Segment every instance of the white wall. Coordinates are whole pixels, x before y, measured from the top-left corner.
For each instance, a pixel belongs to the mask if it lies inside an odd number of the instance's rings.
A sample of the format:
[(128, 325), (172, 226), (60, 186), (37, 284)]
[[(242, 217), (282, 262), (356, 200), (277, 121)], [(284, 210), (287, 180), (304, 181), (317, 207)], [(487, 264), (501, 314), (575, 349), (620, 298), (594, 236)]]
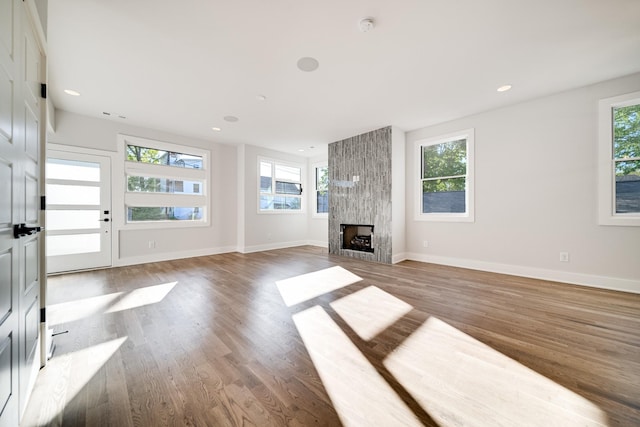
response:
[(258, 157), (299, 164), (303, 165), (303, 192), (311, 188), (308, 182), (308, 172), (307, 159), (305, 158), (250, 145), (246, 145), (243, 149), (245, 157), (244, 166), (244, 193), (238, 196), (244, 198), (244, 242), (238, 242), (239, 250), (243, 252), (251, 252), (307, 244), (307, 235), (310, 213), (307, 204), (303, 213), (258, 213)]
[(406, 202), (405, 195), (406, 191), (405, 168), (405, 162), (406, 156), (405, 149), (406, 139), (405, 132), (396, 127), (392, 127), (392, 183), (391, 181), (392, 190), (392, 262), (396, 263), (406, 259)]
[[(115, 155), (118, 133), (211, 150), (211, 174), (209, 178), (211, 189), (211, 222), (209, 226), (190, 228), (165, 228), (137, 230), (123, 228), (112, 230), (116, 247), (114, 265), (123, 265), (234, 251), (237, 245), (236, 234), (237, 221), (236, 202), (237, 189), (236, 184), (237, 147), (170, 134), (165, 132), (127, 125), (123, 122), (97, 119), (57, 110), (56, 118), (55, 133), (48, 135), (48, 142), (98, 150), (113, 157), (112, 174), (124, 172)], [(112, 188), (112, 195), (124, 191), (124, 189)], [(152, 239), (155, 243), (155, 248), (150, 249), (148, 243)], [(116, 205), (111, 209), (119, 209)]]
[[(640, 293), (640, 227), (600, 226), (597, 220), (597, 175), (598, 99), (640, 90), (640, 73), (627, 77), (551, 96), (407, 133), (406, 181), (407, 185), (407, 249), (411, 259), (631, 291)], [(475, 186), (475, 223), (435, 223), (415, 220), (419, 173), (414, 147), (417, 140), (475, 127)], [(560, 251), (570, 252), (570, 263), (559, 262)], [(425, 239), (430, 243), (426, 249), (422, 244)]]

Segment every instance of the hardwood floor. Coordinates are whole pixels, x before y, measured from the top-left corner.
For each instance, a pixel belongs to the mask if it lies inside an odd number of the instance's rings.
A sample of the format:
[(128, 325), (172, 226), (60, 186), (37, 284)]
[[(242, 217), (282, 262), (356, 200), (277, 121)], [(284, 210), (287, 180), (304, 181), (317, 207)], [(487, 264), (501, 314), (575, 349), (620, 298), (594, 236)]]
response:
[(636, 295), (414, 262), (386, 265), (330, 256), (322, 248), (302, 247), (242, 255), (235, 253), (50, 277), (48, 318), (56, 333), (56, 353), (40, 374), (22, 425), (109, 426), (265, 426), (352, 425), (505, 426), (640, 425), (640, 295)]

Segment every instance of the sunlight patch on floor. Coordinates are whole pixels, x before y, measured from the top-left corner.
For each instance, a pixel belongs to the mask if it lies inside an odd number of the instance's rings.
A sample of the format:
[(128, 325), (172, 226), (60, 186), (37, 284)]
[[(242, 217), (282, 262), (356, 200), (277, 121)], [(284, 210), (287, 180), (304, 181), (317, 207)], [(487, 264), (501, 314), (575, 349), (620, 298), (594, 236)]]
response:
[(56, 304), (49, 305), (47, 308), (48, 322), (50, 326), (76, 321), (96, 315), (121, 311), (152, 304), (162, 301), (178, 282), (170, 282), (163, 284), (150, 286), (133, 290), (129, 292), (120, 292)]
[[(45, 396), (39, 398), (44, 408), (41, 412), (37, 425), (60, 425), (66, 402), (71, 402), (105, 365), (114, 355), (126, 341), (128, 337), (125, 336), (69, 353), (54, 357), (39, 375), (46, 376), (52, 371), (55, 375), (53, 382), (41, 390), (37, 385), (33, 395), (46, 392)], [(50, 365), (54, 366), (53, 371)]]
[(423, 425), (384, 379), (369, 362), (342, 330), (320, 306), (315, 306), (293, 315), (293, 319), (328, 394), (344, 426), (419, 426)]
[(333, 267), (283, 280), (277, 281), (276, 284), (285, 303), (289, 307), (312, 299), (319, 296), (347, 286), (362, 280), (360, 277), (339, 266)]
[(412, 310), (412, 306), (375, 286), (369, 286), (331, 303), (330, 305), (361, 338), (368, 341), (392, 325)]
[(53, 326), (86, 318), (96, 315), (102, 314), (117, 300), (122, 296), (122, 292), (109, 294), (56, 304), (52, 304), (47, 307), (47, 318), (49, 326)]
[(67, 401), (71, 401), (74, 396), (78, 394), (83, 387), (88, 384), (95, 375), (119, 349), (128, 338), (125, 336), (70, 353), (61, 357), (71, 356), (73, 361), (72, 365), (74, 374), (78, 378), (71, 382), (67, 391)]
[(437, 423), (443, 427), (463, 425), (486, 426), (506, 425), (531, 426), (607, 426), (607, 415), (593, 403), (471, 337), (437, 318), (431, 317), (419, 328), (394, 352), (384, 361), (384, 365), (412, 395)]
[(175, 286), (178, 282), (171, 282), (163, 284), (140, 288), (126, 293), (110, 307), (104, 313), (111, 313), (135, 308), (158, 303), (164, 299)]

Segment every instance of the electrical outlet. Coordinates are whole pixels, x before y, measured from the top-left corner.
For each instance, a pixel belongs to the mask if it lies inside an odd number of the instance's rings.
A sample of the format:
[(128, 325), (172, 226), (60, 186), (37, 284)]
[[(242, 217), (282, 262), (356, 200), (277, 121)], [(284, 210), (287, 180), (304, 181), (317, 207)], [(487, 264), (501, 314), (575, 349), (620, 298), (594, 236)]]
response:
[(423, 243), (423, 247), (426, 248), (430, 245), (429, 244), (427, 240), (424, 240)]
[(151, 249), (155, 248), (156, 246), (156, 245), (155, 241), (151, 240), (148, 243), (148, 248)]
[(560, 252), (559, 258), (560, 262), (569, 262), (570, 258), (569, 257), (569, 253), (567, 252)]

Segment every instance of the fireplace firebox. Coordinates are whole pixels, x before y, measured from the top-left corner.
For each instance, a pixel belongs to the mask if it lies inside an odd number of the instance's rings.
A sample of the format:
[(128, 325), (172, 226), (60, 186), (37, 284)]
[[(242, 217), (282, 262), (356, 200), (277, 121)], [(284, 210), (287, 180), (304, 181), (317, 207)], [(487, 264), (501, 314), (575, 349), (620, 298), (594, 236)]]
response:
[(342, 249), (373, 253), (374, 249), (372, 245), (372, 240), (374, 229), (374, 225), (365, 225), (341, 224), (340, 227), (342, 239)]

